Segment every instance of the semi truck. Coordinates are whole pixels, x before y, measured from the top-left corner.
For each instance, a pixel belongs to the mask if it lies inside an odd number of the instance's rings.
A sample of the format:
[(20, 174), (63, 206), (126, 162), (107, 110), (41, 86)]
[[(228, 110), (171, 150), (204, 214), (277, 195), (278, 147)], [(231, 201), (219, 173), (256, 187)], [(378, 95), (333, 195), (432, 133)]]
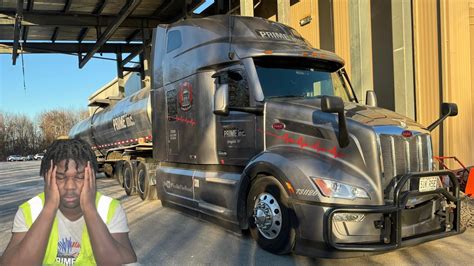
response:
[(457, 115), (457, 104), (442, 103), (442, 116), (427, 127), (395, 112), (378, 107), (375, 93), (368, 90), (365, 103), (360, 102), (354, 92), (342, 59), (333, 53), (313, 48), (301, 35), (291, 27), (261, 18), (223, 15), (204, 18), (188, 19), (167, 25), (161, 25), (154, 29), (151, 58), (151, 86), (129, 90), (124, 96), (95, 100), (97, 110), (87, 119), (73, 126), (69, 137), (85, 139), (96, 152), (102, 171), (117, 178), (128, 195), (139, 194), (142, 199), (160, 199), (164, 205), (186, 210), (236, 230), (247, 230), (262, 248), (276, 254), (294, 252), (315, 257), (348, 257), (382, 252), (462, 233), (459, 183), (451, 172), (437, 170), (433, 157), (431, 133), (446, 117)]

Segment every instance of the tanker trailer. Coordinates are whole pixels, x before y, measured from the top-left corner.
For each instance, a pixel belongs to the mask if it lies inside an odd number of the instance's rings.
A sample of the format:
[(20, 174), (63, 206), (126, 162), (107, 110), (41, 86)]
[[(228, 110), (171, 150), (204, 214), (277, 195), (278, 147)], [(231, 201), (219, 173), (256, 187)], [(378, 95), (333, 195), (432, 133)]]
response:
[(128, 194), (137, 192), (144, 198), (158, 197), (164, 205), (185, 210), (234, 230), (249, 230), (252, 236), (263, 249), (278, 254), (292, 252), (321, 257), (347, 257), (387, 251), (461, 233), (459, 184), (451, 172), (436, 170), (433, 158), (430, 132), (446, 118), (457, 114), (456, 104), (446, 103), (442, 105), (442, 117), (427, 127), (397, 113), (378, 107), (375, 92), (368, 92), (366, 104), (358, 101), (344, 68), (344, 61), (333, 53), (314, 48), (293, 29), (285, 25), (260, 18), (232, 16), (213, 16), (208, 18), (190, 19), (159, 27), (154, 31), (152, 47), (152, 85), (120, 101), (84, 122), (71, 132), (71, 137), (86, 138), (97, 151), (104, 165), (109, 164), (110, 172), (122, 177)]
[(91, 116), (75, 125), (69, 133), (70, 137), (83, 139), (89, 143), (96, 154), (100, 168), (108, 177), (114, 176), (124, 188), (128, 196), (140, 190), (140, 196), (144, 198), (155, 198), (155, 190), (148, 184), (146, 192), (143, 187), (138, 188), (136, 182), (135, 173), (143, 179), (145, 170), (153, 173), (154, 169), (144, 169), (144, 167), (150, 167), (150, 164), (154, 165), (152, 161), (152, 138), (150, 90), (149, 88), (143, 88), (124, 98), (112, 105), (110, 103), (110, 97), (107, 99), (100, 99), (92, 102), (91, 106), (101, 106), (104, 108), (98, 108), (99, 112), (93, 112)]

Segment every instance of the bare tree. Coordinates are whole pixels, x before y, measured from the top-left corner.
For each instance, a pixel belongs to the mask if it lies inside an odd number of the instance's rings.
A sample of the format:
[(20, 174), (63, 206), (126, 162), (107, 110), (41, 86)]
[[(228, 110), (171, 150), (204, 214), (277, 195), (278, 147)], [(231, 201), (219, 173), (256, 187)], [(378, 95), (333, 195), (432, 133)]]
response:
[(2, 149), (0, 151), (0, 158), (3, 159), (7, 156), (13, 154), (26, 155), (34, 152), (36, 147), (35, 143), (37, 130), (33, 122), (26, 115), (18, 114), (1, 113), (0, 130), (0, 141)]
[(50, 143), (59, 137), (63, 136), (67, 136), (71, 127), (82, 119), (83, 113), (88, 111), (66, 110), (51, 110), (41, 113), (39, 119), (39, 127), (43, 134), (44, 139), (46, 143)]
[(23, 114), (13, 114), (0, 111), (0, 160), (5, 160), (7, 156), (15, 154), (22, 155), (34, 154), (42, 151), (54, 140), (61, 136), (67, 136), (73, 125), (88, 116), (87, 110), (52, 110), (43, 112), (33, 121), (27, 116)]

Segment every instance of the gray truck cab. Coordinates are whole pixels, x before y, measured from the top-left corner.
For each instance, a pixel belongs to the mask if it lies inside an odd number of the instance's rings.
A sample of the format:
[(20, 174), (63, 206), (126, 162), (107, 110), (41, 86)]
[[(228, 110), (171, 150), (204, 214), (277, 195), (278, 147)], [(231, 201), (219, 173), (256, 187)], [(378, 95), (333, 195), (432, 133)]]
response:
[(216, 16), (202, 19), (191, 19), (158, 29), (155, 36), (155, 54), (152, 105), (161, 107), (154, 114), (153, 144), (160, 146), (153, 152), (160, 162), (156, 177), (159, 197), (166, 202), (191, 209), (250, 230), (259, 244), (271, 252), (284, 253), (293, 249), (306, 254), (329, 257), (352, 256), (369, 251), (386, 251), (410, 243), (415, 243), (460, 232), (459, 226), (446, 207), (457, 199), (454, 180), (450, 189), (442, 186), (449, 181), (449, 173), (434, 172), (431, 138), (428, 129), (408, 118), (376, 106), (375, 97), (368, 106), (358, 102), (343, 68), (344, 61), (335, 54), (313, 48), (292, 28), (265, 19), (228, 16)]
[[(234, 230), (248, 230), (262, 248), (279, 255), (293, 251), (310, 256), (327, 257), (358, 256), (368, 252), (381, 252), (461, 233), (459, 186), (452, 172), (437, 171), (434, 167), (430, 131), (446, 118), (458, 114), (455, 104), (443, 104), (443, 117), (427, 127), (399, 114), (376, 106), (376, 96), (369, 92), (367, 104), (359, 103), (344, 69), (344, 61), (335, 54), (314, 48), (291, 27), (260, 18), (221, 15), (197, 19), (189, 19), (172, 24), (159, 26), (154, 32), (152, 48), (152, 85), (124, 99), (94, 118), (101, 123), (101, 127), (90, 126), (93, 120), (84, 121), (71, 135), (87, 138), (94, 129), (97, 149), (124, 181), (127, 194), (131, 194), (135, 185), (144, 200), (155, 192), (164, 205), (185, 210)], [(137, 122), (117, 129), (112, 122), (123, 117)], [(150, 135), (152, 142), (136, 143), (140, 135)], [(123, 139), (129, 139), (133, 145), (124, 144)]]

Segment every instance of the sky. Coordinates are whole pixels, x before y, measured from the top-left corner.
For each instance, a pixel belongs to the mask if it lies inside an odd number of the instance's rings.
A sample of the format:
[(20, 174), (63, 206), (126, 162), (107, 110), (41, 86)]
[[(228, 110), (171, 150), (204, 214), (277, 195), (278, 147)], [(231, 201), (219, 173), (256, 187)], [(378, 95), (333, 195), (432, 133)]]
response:
[(87, 109), (88, 98), (91, 94), (116, 77), (117, 74), (115, 61), (111, 61), (98, 59), (91, 59), (82, 70), (78, 68), (78, 58), (74, 56), (54, 54), (24, 54), (24, 62), (26, 89), (23, 86), (23, 77), (21, 55), (17, 60), (17, 64), (13, 67), (11, 55), (7, 54), (0, 54), (0, 110), (4, 112), (24, 114), (34, 119), (40, 112), (55, 109)]
[[(23, 76), (21, 55), (17, 60), (16, 66), (12, 66), (12, 59), (10, 54), (0, 54), (0, 111), (26, 115), (33, 119), (42, 112), (54, 109), (87, 109), (88, 97), (94, 92), (109, 82), (117, 76), (115, 61), (96, 59), (91, 59), (83, 69), (79, 69), (77, 56), (54, 54), (24, 54), (24, 61), (25, 76)], [(207, 0), (193, 12), (199, 13), (213, 3), (215, 0)], [(104, 54), (105, 57), (115, 57), (111, 54)], [(26, 90), (23, 85), (24, 78), (26, 83)]]

